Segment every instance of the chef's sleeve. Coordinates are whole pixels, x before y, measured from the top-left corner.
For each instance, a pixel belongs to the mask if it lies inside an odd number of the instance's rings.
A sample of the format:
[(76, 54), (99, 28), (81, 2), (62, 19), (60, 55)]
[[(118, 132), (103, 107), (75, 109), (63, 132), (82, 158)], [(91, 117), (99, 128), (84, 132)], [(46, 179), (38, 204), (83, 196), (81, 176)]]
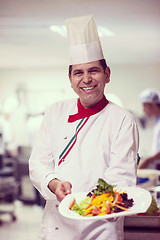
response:
[(47, 110), (44, 116), (44, 117), (40, 130), (38, 134), (29, 160), (29, 170), (30, 178), (32, 182), (35, 187), (41, 194), (45, 199), (54, 199), (57, 197), (48, 189), (48, 184), (51, 180), (56, 178), (62, 180), (64, 179), (60, 179), (60, 178), (55, 171), (55, 167), (54, 155), (52, 147), (54, 143), (48, 128), (52, 124), (50, 119), (50, 114), (49, 110)]
[(118, 186), (134, 186), (136, 185), (137, 163), (137, 159), (139, 144), (139, 136), (137, 124), (132, 115), (126, 116), (125, 116), (123, 120), (119, 126), (116, 126), (119, 128), (117, 134), (113, 137), (111, 145), (110, 157), (109, 166), (106, 170), (105, 173), (105, 178), (108, 183), (117, 185)]

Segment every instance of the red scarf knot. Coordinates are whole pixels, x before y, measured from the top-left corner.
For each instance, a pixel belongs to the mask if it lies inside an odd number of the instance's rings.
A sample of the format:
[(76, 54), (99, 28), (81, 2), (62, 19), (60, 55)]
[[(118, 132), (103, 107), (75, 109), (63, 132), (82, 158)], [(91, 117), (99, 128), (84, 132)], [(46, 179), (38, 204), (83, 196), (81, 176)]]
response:
[(108, 101), (104, 95), (103, 96), (103, 97), (97, 104), (86, 109), (83, 107), (80, 101), (80, 99), (78, 99), (77, 104), (78, 109), (78, 113), (71, 115), (69, 115), (68, 122), (70, 122), (70, 123), (83, 118), (89, 117), (99, 112), (104, 108), (105, 108), (108, 103)]

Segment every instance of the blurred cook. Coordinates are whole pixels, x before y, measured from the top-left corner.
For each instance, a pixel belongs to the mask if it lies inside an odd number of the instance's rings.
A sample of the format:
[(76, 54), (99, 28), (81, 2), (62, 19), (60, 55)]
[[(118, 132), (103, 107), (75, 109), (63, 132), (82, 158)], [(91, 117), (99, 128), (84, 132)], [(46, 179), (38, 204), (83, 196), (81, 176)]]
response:
[(66, 22), (70, 45), (70, 56), (69, 77), (72, 89), (78, 94), (79, 98), (55, 103), (46, 111), (37, 141), (35, 145), (29, 162), (30, 168), (30, 176), (34, 185), (46, 199), (46, 206), (44, 212), (43, 222), (38, 240), (51, 240), (55, 239), (60, 240), (73, 240), (77, 239), (86, 240), (104, 240), (108, 239), (117, 240), (123, 239), (123, 218), (119, 218), (113, 222), (98, 220), (100, 221), (78, 221), (67, 219), (60, 215), (58, 211), (58, 205), (66, 195), (72, 192), (88, 192), (94, 188), (97, 184), (98, 178), (103, 178), (107, 183), (122, 186), (134, 186), (136, 182), (137, 156), (138, 146), (138, 134), (137, 125), (133, 117), (130, 113), (109, 101), (104, 97), (104, 86), (110, 82), (110, 70), (104, 59), (100, 42), (95, 22), (93, 16), (84, 16), (79, 18), (68, 19)]
[(142, 103), (144, 113), (149, 117), (153, 117), (155, 118), (155, 122), (153, 130), (153, 134), (152, 149), (152, 155), (147, 158), (143, 160), (139, 167), (140, 168), (144, 168), (148, 167), (150, 163), (158, 162), (156, 161), (160, 162), (160, 92), (155, 89), (145, 89), (140, 95), (140, 99)]

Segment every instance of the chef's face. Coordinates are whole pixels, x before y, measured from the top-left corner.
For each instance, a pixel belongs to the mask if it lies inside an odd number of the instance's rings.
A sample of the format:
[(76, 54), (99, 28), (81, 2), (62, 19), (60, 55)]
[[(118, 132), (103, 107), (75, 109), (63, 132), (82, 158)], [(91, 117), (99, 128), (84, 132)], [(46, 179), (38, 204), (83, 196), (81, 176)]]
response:
[(94, 105), (100, 101), (102, 99), (104, 91), (105, 84), (109, 82), (110, 80), (110, 70), (108, 66), (104, 72), (102, 65), (101, 67), (100, 61), (93, 61), (95, 62), (91, 62), (83, 64), (72, 65), (72, 68), (71, 75), (69, 75), (71, 86), (73, 89), (78, 95), (80, 99), (81, 104), (86, 108), (87, 108)]

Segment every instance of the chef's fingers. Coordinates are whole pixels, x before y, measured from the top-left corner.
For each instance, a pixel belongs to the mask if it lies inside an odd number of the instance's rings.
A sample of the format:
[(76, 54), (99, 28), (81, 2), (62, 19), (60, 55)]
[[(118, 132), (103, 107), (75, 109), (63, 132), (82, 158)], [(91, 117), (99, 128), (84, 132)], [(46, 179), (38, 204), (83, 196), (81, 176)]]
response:
[(57, 200), (60, 202), (64, 199), (66, 195), (65, 189), (62, 182), (61, 184), (57, 189), (55, 193), (57, 197)]
[(62, 185), (64, 189), (64, 193), (66, 194), (70, 194), (71, 192), (72, 184), (70, 182), (66, 181), (61, 183), (63, 184)]
[(66, 194), (65, 195), (63, 191), (59, 191), (59, 193), (58, 191), (56, 196), (58, 201), (60, 202), (65, 198)]
[(56, 196), (58, 201), (61, 202), (66, 195), (70, 193), (71, 193), (71, 189), (72, 187), (71, 183), (67, 182), (62, 182), (58, 180), (55, 180), (49, 183), (49, 188)]

